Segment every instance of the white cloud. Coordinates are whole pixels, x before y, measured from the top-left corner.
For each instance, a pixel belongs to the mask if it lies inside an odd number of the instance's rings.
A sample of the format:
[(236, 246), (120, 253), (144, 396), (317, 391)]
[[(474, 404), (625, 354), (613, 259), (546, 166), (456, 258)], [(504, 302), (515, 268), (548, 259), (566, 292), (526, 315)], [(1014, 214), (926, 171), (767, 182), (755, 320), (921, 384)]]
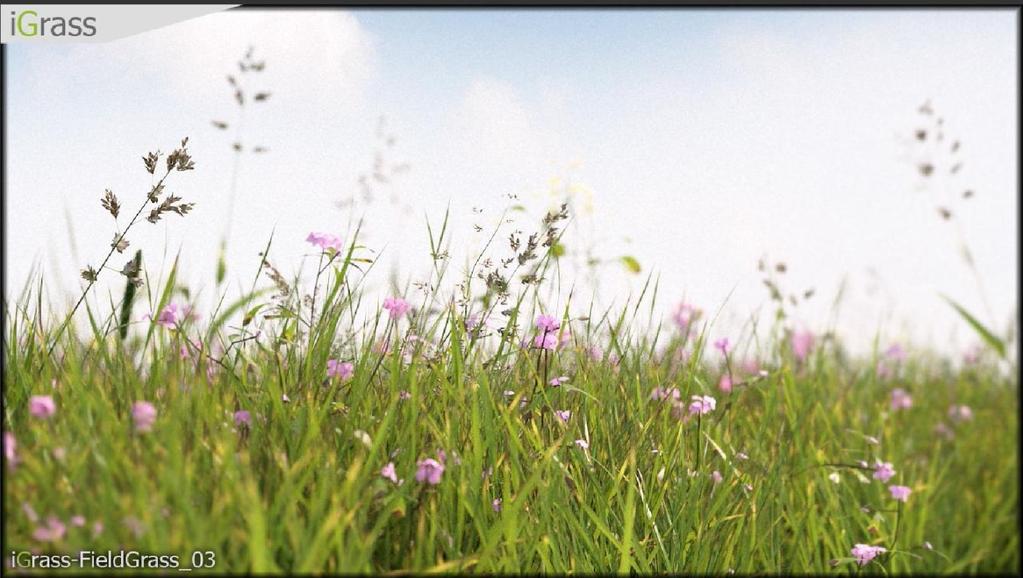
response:
[(524, 99), (511, 84), (492, 78), (476, 78), (467, 88), (463, 98), (449, 119), (447, 132), (441, 137), (447, 146), (443, 152), (448, 157), (445, 164), (465, 167), (468, 177), (484, 187), (498, 185), (498, 189), (492, 191), (496, 197), (504, 193), (519, 193), (531, 189), (551, 176), (552, 170), (568, 156), (564, 140), (557, 130), (558, 120), (551, 112), (547, 93), (538, 94), (532, 102)]
[(77, 84), (100, 81), (115, 84), (124, 74), (132, 78), (141, 76), (191, 103), (203, 103), (222, 99), (225, 87), (210, 79), (222, 79), (227, 71), (237, 71), (237, 62), (250, 46), (256, 46), (256, 58), (271, 58), (262, 79), (283, 96), (299, 96), (312, 106), (341, 107), (361, 104), (367, 83), (372, 80), (376, 57), (371, 36), (362, 28), (354, 15), (342, 11), (234, 9), (201, 17), (108, 43), (76, 45), (50, 50), (50, 46), (31, 47), (41, 61), (23, 74), (23, 79), (43, 83), (41, 87), (61, 91)]

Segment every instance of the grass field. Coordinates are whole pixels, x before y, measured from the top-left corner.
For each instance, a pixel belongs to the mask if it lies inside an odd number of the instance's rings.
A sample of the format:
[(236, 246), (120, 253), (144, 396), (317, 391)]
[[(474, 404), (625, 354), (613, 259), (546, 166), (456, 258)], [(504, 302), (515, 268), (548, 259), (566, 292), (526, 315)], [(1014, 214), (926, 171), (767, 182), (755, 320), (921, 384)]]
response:
[[(654, 319), (655, 282), (617, 308), (600, 311), (551, 291), (569, 208), (565, 206), (542, 217), (533, 236), (510, 236), (505, 259), (478, 259), (448, 288), (449, 221), (427, 230), (434, 273), (429, 281), (382, 301), (364, 291), (373, 266), (355, 230), (348, 241), (326, 233), (309, 234), (318, 264), (315, 279), (289, 279), (264, 260), (248, 294), (207, 311), (191, 310), (192, 293), (176, 281), (177, 262), (164, 279), (149, 279), (138, 256), (124, 270), (124, 292), (117, 300), (83, 299), (69, 312), (51, 312), (41, 281), (4, 306), (4, 517), (6, 569), (98, 569), (104, 564), (159, 569), (192, 568), (199, 572), (760, 573), (924, 573), (1011, 572), (1019, 568), (1017, 372), (998, 339), (963, 363), (904, 345), (879, 343), (871, 356), (848, 356), (839, 335), (793, 331), (779, 293), (775, 323), (730, 341), (706, 338), (713, 316), (683, 303), (668, 320)], [(152, 203), (151, 220), (192, 209), (175, 197), (160, 198), (164, 178), (193, 167), (184, 142), (120, 239)], [(88, 293), (106, 267), (82, 271)], [(111, 192), (102, 204), (116, 219), (121, 205)], [(155, 174), (159, 158), (144, 157), (147, 171)], [(107, 259), (125, 249), (116, 236)]]
[[(501, 304), (489, 288), (480, 300), (445, 300), (438, 294), (387, 301), (381, 310), (350, 281), (359, 262), (355, 244), (324, 248), (317, 300), (292, 307), (282, 278), (272, 299), (259, 290), (199, 321), (192, 318), (172, 272), (157, 292), (139, 291), (134, 309), (162, 312), (119, 336), (119, 307), (107, 316), (83, 307), (93, 331), (82, 333), (45, 324), (31, 295), (7, 307), (4, 348), (6, 567), (28, 564), (26, 554), (14, 562), (9, 552), (70, 553), (84, 550), (176, 555), (180, 565), (221, 572), (684, 572), (688, 573), (837, 572), (992, 572), (1018, 570), (1018, 382), (999, 371), (988, 353), (964, 366), (920, 352), (883, 349), (871, 360), (845, 357), (836, 338), (793, 336), (778, 326), (756, 343), (705, 343), (706, 318), (683, 308), (678, 324), (668, 321), (656, 332), (630, 330), (648, 304), (641, 299), (616, 312), (594, 312), (575, 302), (558, 311), (542, 308), (531, 285)], [(502, 306), (508, 311), (506, 338), (492, 328)], [(889, 486), (909, 487), (908, 499), (895, 500)], [(169, 559), (137, 559), (136, 564), (170, 564)], [(731, 376), (731, 392), (721, 390), (721, 376)], [(535, 259), (544, 271), (550, 256)]]

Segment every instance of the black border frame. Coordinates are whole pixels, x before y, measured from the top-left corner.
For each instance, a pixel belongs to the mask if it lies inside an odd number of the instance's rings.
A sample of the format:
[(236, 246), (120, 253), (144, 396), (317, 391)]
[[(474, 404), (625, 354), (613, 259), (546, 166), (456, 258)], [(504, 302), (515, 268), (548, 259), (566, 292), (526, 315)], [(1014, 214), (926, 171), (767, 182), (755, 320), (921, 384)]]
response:
[[(852, 9), (882, 11), (914, 9), (921, 10), (974, 10), (1015, 9), (1017, 42), (1022, 42), (1023, 0), (987, 0), (977, 3), (913, 0), (886, 2), (882, 0), (843, 1), (829, 2), (791, 0), (773, 3), (765, 0), (734, 0), (730, 2), (718, 2), (675, 0), (644, 0), (634, 3), (611, 0), (557, 0), (551, 3), (540, 0), (450, 0), (433, 3), (416, 0), (387, 0), (376, 2), (361, 0), (346, 2), (323, 0), (308, 0), (293, 4), (276, 2), (272, 0), (251, 0), (232, 9), (377, 9), (386, 10), (390, 9), (531, 10), (730, 10), (845, 10)], [(7, 46), (0, 46), (0, 76), (2, 84), (0, 91), (0, 148), (3, 152), (0, 162), (0, 283), (5, 306), (0, 311), (1, 325), (6, 328), (7, 274), (7, 182), (5, 177), (7, 166)], [(1018, 43), (1016, 57), (1017, 105), (1016, 148), (1021, 155), (1021, 124), (1023, 120), (1023, 89), (1020, 48)], [(6, 332), (0, 329), (0, 392), (6, 392)], [(1017, 261), (1016, 281), (1017, 323), (1023, 310), (1020, 289), (1023, 274)], [(0, 466), (0, 521), (5, 518), (4, 468)], [(1023, 163), (1017, 163), (1015, 194), (1022, 198)], [(1017, 477), (1023, 487), (1023, 471), (1019, 468), (1023, 459), (1023, 442), (1017, 445)], [(0, 555), (6, 556), (6, 522), (0, 529)], [(1021, 257), (1020, 249), (1023, 245), (1017, 213), (1016, 230), (1017, 257)], [(1016, 337), (1017, 360), (1023, 359), (1023, 339)], [(177, 0), (173, 4), (217, 4), (213, 2)], [(1023, 517), (1017, 503), (1017, 523), (1023, 535)], [(66, 2), (45, 0), (31, 4), (40, 5), (66, 4)], [(132, 571), (114, 571), (116, 575), (132, 576)], [(1018, 398), (1018, 415), (1023, 415), (1023, 402)], [(120, 3), (100, 2), (92, 5), (121, 5)], [(0, 414), (0, 425), (7, 420)]]

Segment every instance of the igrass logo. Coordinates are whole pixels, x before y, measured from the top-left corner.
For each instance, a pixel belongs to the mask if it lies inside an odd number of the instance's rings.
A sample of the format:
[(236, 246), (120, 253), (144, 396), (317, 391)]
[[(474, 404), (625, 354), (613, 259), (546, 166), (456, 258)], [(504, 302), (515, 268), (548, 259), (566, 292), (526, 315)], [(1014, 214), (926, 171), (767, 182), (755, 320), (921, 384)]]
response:
[(35, 9), (24, 9), (10, 12), (9, 30), (12, 37), (39, 38), (90, 37), (97, 35), (96, 17), (87, 17), (73, 16), (69, 17), (55, 16), (41, 16)]

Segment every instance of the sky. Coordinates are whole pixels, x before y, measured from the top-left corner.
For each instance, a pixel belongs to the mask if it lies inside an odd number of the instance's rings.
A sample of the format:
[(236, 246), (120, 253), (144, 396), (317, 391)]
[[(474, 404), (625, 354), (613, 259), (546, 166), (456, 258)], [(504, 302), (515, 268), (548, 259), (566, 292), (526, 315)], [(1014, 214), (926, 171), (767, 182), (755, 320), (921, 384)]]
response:
[[(353, 221), (364, 219), (362, 241), (379, 259), (369, 286), (382, 301), (392, 272), (402, 286), (426, 279), (430, 264), (426, 221), (438, 224), (450, 210), (453, 273), (461, 272), (512, 203), (526, 207), (515, 226), (526, 228), (567, 193), (576, 211), (566, 235), (565, 274), (580, 300), (619, 306), (641, 290), (649, 272), (658, 277), (658, 319), (684, 298), (717, 317), (711, 334), (741, 336), (751, 315), (771, 310), (757, 265), (761, 258), (788, 265), (781, 281), (788, 292), (814, 288), (815, 296), (793, 312), (789, 324), (819, 332), (834, 327), (854, 350), (868, 351), (876, 338), (955, 352), (976, 341), (940, 296), (948, 295), (1002, 332), (1018, 317), (1018, 13), (1010, 10), (284, 10), (233, 9), (105, 44), (6, 45), (6, 299), (16, 299), (32, 274), (42, 274), (53, 299), (69, 302), (82, 284), (76, 272), (106, 255), (115, 225), (97, 201), (107, 187), (133, 206), (151, 183), (138, 158), (148, 150), (169, 150), (186, 135), (198, 169), (173, 177), (168, 189), (197, 205), (192, 215), (140, 226), (130, 237), (155, 277), (181, 253), (181, 276), (207, 305), (215, 301), (216, 249), (230, 222), (228, 279), (235, 294), (250, 286), (269, 235), (274, 234), (271, 261), (286, 274), (315, 267), (305, 236), (312, 230), (351, 236)], [(269, 151), (241, 156), (232, 206), (233, 133), (238, 114), (225, 78), (249, 45), (267, 67), (244, 82), (272, 94), (266, 103), (246, 107), (241, 140)], [(925, 180), (916, 168), (928, 155), (912, 142), (926, 100), (943, 119), (947, 141), (959, 139), (962, 171)], [(386, 166), (407, 166), (365, 199), (358, 183), (382, 148)], [(582, 265), (588, 253), (603, 258), (597, 290)], [(112, 273), (96, 295), (120, 294), (122, 280)], [(643, 267), (638, 276), (616, 263), (619, 256), (633, 255)], [(966, 240), (976, 264), (975, 276), (960, 257), (960, 240)], [(938, 206), (953, 208), (952, 221), (939, 218)], [(213, 118), (233, 125), (226, 133), (211, 126)]]

